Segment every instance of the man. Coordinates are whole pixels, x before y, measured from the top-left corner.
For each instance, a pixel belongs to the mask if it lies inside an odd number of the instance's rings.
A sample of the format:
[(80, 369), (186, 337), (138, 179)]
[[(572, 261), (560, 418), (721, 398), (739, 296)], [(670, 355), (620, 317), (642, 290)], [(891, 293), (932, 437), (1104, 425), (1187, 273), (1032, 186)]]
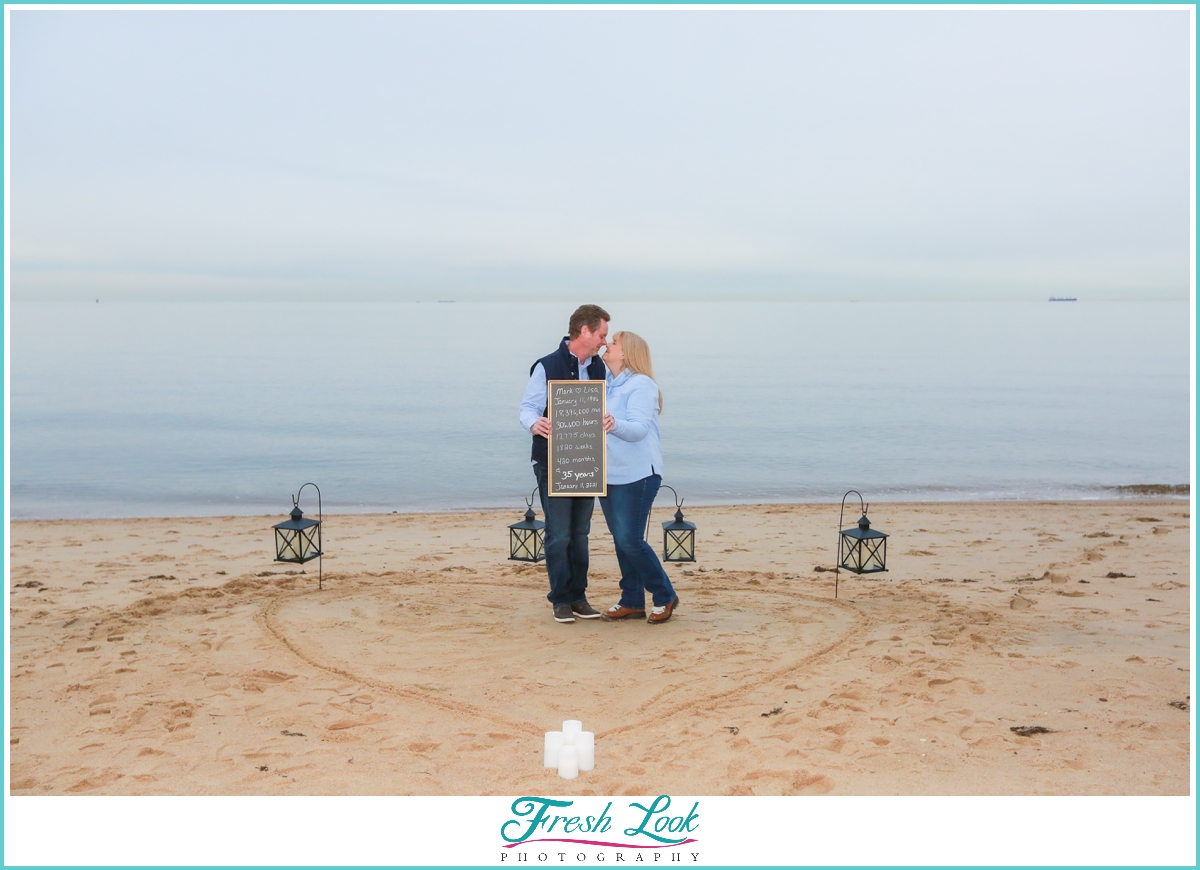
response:
[(542, 358), (533, 365), (520, 408), (520, 422), (533, 436), (532, 461), (545, 519), (545, 552), (550, 591), (547, 597), (552, 605), (555, 622), (573, 623), (576, 617), (594, 620), (602, 615), (586, 601), (587, 574), (589, 562), (588, 538), (595, 497), (561, 496), (550, 498), (548, 494), (548, 437), (552, 430), (548, 417), (547, 380), (604, 380), (607, 372), (599, 354), (607, 345), (609, 314), (597, 305), (582, 305), (572, 314), (569, 321), (569, 335), (563, 338), (557, 351)]

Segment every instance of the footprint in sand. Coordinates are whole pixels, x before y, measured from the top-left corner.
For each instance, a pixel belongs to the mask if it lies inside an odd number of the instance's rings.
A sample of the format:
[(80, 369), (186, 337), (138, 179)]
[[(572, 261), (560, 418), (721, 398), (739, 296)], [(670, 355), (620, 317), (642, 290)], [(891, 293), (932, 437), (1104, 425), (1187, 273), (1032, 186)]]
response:
[(339, 731), (368, 725), (379, 724), (389, 718), (383, 714), (375, 714), (373, 715), (351, 719), (350, 718), (338, 720), (326, 726), (327, 730), (334, 731)]
[(899, 662), (889, 656), (885, 656), (872, 662), (869, 668), (873, 673), (881, 674), (889, 672), (893, 670), (898, 666)]
[(792, 780), (791, 785), (794, 794), (827, 794), (834, 789), (834, 782), (825, 775), (803, 773)]
[(78, 793), (88, 791), (110, 785), (125, 776), (115, 768), (108, 768), (102, 771), (86, 777), (66, 789), (67, 793)]

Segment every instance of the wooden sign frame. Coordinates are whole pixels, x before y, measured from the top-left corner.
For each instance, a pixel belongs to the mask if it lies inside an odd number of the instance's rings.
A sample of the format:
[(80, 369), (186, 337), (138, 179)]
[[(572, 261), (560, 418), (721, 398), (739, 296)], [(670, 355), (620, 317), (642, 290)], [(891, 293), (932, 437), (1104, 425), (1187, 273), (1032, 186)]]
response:
[[(603, 419), (606, 413), (606, 380), (547, 380), (547, 416), (551, 424), (551, 435), (548, 441), (548, 495), (566, 497), (603, 497), (607, 495), (607, 463), (606, 434), (603, 430)], [(579, 430), (590, 436), (594, 433), (599, 452), (599, 468), (593, 462), (587, 465), (587, 472), (599, 475), (595, 483), (590, 479), (584, 484), (577, 484), (568, 489), (563, 489), (563, 476), (568, 468), (582, 460), (573, 450), (580, 442), (571, 436), (571, 430), (565, 430), (556, 451), (556, 419), (559, 427), (572, 422), (580, 422)], [(567, 406), (566, 402), (569, 398), (584, 395), (580, 388), (589, 392), (597, 391), (599, 395), (599, 419), (595, 420), (592, 414), (580, 415), (578, 407)], [(563, 388), (571, 388), (569, 393), (563, 392)]]

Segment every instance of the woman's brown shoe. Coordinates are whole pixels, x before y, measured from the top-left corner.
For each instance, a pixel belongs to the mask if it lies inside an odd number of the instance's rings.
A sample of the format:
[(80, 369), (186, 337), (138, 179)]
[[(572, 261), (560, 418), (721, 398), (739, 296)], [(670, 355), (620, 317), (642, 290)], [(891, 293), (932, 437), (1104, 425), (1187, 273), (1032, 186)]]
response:
[(646, 611), (643, 609), (637, 609), (629, 608), (618, 604), (614, 605), (602, 614), (603, 618), (607, 620), (620, 620), (632, 618), (639, 619), (646, 619)]
[(656, 625), (664, 623), (672, 617), (674, 609), (679, 605), (679, 599), (677, 595), (669, 604), (661, 607), (653, 607), (647, 620), (649, 624)]

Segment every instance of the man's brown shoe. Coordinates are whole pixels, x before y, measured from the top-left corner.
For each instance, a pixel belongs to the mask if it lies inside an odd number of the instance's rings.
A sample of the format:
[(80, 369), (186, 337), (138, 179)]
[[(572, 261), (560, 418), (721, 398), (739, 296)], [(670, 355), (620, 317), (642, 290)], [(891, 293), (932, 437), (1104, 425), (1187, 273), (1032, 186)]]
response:
[(661, 607), (657, 606), (653, 607), (648, 618), (648, 623), (652, 625), (656, 625), (664, 623), (672, 617), (674, 609), (679, 605), (679, 599), (677, 595), (669, 604)]
[(607, 620), (620, 620), (632, 618), (639, 619), (646, 619), (646, 613), (644, 609), (635, 609), (616, 604), (602, 614), (603, 618)]

